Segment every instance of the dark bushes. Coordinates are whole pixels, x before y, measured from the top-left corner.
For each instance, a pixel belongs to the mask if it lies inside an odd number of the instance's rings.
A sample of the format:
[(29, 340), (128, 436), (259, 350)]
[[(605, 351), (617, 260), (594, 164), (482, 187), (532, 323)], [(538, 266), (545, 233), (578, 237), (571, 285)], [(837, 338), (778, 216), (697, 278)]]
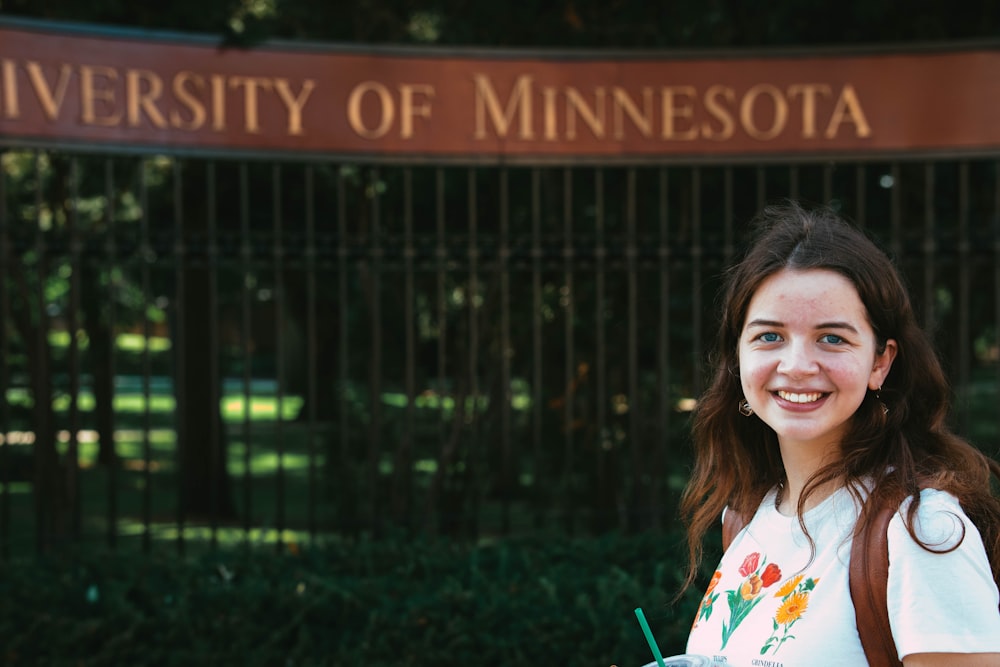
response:
[(5, 639), (0, 658), (7, 665), (323, 665), (465, 667), (544, 665), (637, 667), (653, 660), (632, 610), (641, 605), (664, 652), (681, 652), (700, 594), (691, 590), (680, 603), (671, 604), (682, 572), (678, 537), (671, 535), (568, 540), (502, 541), (475, 547), (440, 541), (333, 542), (278, 554), (270, 549), (224, 549), (198, 557), (93, 552), (8, 563), (0, 585), (0, 633)]

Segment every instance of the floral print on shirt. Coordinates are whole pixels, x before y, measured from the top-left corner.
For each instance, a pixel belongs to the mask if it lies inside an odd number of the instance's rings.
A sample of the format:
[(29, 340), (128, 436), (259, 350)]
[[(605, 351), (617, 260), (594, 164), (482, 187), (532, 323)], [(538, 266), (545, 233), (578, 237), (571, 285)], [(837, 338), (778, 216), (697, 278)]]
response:
[[(768, 563), (766, 557), (755, 551), (746, 555), (738, 570), (741, 579), (739, 585), (725, 592), (725, 597), (730, 613), (728, 621), (723, 620), (720, 650), (724, 649), (735, 631), (757, 605), (768, 597), (768, 590), (782, 578), (781, 568), (775, 563)], [(807, 577), (803, 574), (797, 574), (783, 582), (772, 595), (780, 601), (772, 619), (772, 632), (760, 649), (761, 656), (772, 651), (775, 655), (784, 643), (795, 638), (791, 631), (793, 627), (803, 616), (808, 608), (810, 595), (820, 581), (820, 577)], [(716, 603), (721, 594), (716, 589), (723, 576), (721, 570), (715, 570), (700, 605), (692, 629), (711, 617)]]
[(785, 641), (796, 638), (788, 633), (794, 624), (800, 619), (807, 609), (810, 594), (820, 579), (816, 578), (806, 578), (802, 575), (797, 575), (784, 583), (773, 596), (782, 600), (775, 614), (772, 634), (759, 651), (763, 655), (773, 648), (775, 654)]
[(715, 602), (719, 596), (719, 593), (714, 593), (715, 589), (721, 578), (721, 572), (716, 570), (713, 575), (699, 607), (698, 613), (692, 626), (692, 630), (696, 627), (701, 620), (708, 620), (712, 613)]
[(765, 597), (764, 590), (778, 581), (781, 577), (780, 567), (774, 563), (766, 564), (766, 557), (762, 562), (760, 552), (752, 552), (746, 556), (738, 571), (743, 579), (741, 585), (735, 589), (727, 591), (727, 602), (730, 609), (730, 618), (728, 624), (723, 620), (722, 627), (722, 641), (720, 649), (724, 649), (730, 638), (739, 625), (760, 602)]

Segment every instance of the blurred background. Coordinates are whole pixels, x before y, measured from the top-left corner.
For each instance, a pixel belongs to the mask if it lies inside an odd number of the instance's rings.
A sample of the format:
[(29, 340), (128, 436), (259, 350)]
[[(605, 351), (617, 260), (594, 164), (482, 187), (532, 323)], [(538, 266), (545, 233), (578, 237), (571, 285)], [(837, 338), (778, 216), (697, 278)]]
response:
[[(954, 384), (954, 428), (995, 457), (1000, 426), (1000, 174), (996, 156), (769, 160), (511, 165), (194, 156), (151, 151), (93, 152), (26, 147), (0, 136), (0, 434), (1, 634), (3, 664), (468, 665), (554, 664), (639, 665), (652, 660), (632, 609), (642, 606), (665, 652), (681, 652), (701, 594), (694, 589), (677, 599), (687, 554), (676, 507), (691, 464), (688, 418), (706, 379), (719, 275), (742, 249), (748, 222), (765, 204), (789, 197), (832, 206), (870, 231), (904, 270), (920, 317), (933, 335)], [(997, 48), (1000, 10), (995, 2), (879, 2), (816, 3), (662, 2), (576, 0), (509, 4), (470, 1), (177, 0), (164, 6), (110, 1), (0, 0), (0, 16), (215, 36), (221, 45), (251, 48), (265, 41), (374, 45), (655, 51), (865, 46), (911, 51), (971, 42)]]

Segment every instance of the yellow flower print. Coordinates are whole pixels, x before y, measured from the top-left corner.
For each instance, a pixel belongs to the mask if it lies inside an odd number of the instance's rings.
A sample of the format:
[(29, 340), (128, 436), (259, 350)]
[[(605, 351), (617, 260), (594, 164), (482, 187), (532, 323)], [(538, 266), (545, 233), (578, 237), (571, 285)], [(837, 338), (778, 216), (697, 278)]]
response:
[(792, 623), (797, 620), (805, 612), (808, 605), (809, 594), (800, 592), (789, 596), (780, 606), (776, 613), (775, 619), (778, 624), (787, 625)]
[(777, 598), (783, 598), (789, 595), (798, 585), (803, 578), (803, 575), (797, 575), (789, 580), (778, 589), (774, 595)]
[(773, 622), (773, 631), (771, 635), (760, 649), (760, 655), (765, 654), (773, 649), (775, 654), (784, 642), (795, 639), (795, 635), (791, 634), (791, 628), (803, 615), (808, 607), (809, 597), (819, 581), (819, 578), (806, 578), (802, 575), (797, 575), (786, 582), (776, 593), (774, 597), (781, 597), (782, 601), (775, 614)]

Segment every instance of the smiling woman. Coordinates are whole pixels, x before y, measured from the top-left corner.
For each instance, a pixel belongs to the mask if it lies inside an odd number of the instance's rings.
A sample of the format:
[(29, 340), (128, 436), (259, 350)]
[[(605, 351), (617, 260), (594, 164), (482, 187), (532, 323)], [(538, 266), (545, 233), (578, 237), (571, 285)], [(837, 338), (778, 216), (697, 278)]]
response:
[[(1000, 477), (1000, 466), (947, 429), (947, 390), (942, 369), (916, 319), (900, 277), (886, 255), (861, 232), (827, 210), (810, 211), (791, 205), (767, 209), (760, 219), (756, 241), (727, 277), (714, 378), (694, 413), (696, 466), (682, 503), (688, 522), (692, 579), (701, 555), (701, 539), (726, 510), (749, 520), (731, 540), (699, 608), (687, 651), (715, 656), (732, 665), (755, 664), (772, 656), (784, 664), (871, 664), (954, 665), (970, 659), (977, 665), (1000, 665), (1000, 501), (991, 493), (990, 476)], [(894, 649), (873, 648), (859, 636), (850, 569), (852, 539), (868, 531), (882, 507), (894, 511), (886, 536), (890, 565), (884, 592)]]

